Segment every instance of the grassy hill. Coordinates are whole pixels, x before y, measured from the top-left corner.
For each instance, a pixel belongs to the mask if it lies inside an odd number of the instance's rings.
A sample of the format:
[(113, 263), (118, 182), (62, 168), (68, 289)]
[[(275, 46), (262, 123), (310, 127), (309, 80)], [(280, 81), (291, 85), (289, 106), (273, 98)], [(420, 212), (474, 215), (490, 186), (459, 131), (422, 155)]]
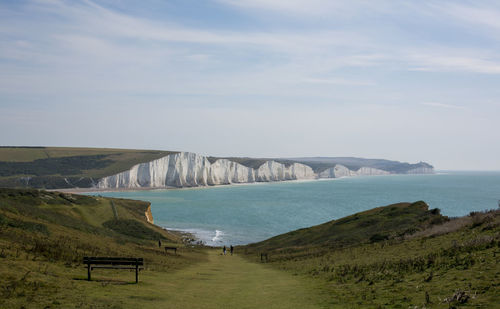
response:
[(80, 148), (58, 147), (0, 147), (0, 187), (28, 187), (52, 189), (57, 188), (90, 187), (100, 178), (127, 170), (136, 164), (154, 160), (175, 152), (150, 150), (109, 149), (103, 148)]
[(331, 294), (329, 308), (447, 308), (463, 306), (491, 308), (500, 303), (500, 269), (498, 265), (500, 257), (500, 210), (472, 214), (461, 218), (448, 218), (440, 215), (439, 210), (429, 210), (424, 202), (395, 204), (366, 211), (320, 225), (283, 234), (262, 242), (238, 248), (244, 251), (249, 260), (259, 262), (260, 253), (268, 253), (269, 265), (298, 276), (306, 276), (324, 284), (324, 289)]
[[(150, 207), (149, 203), (137, 201), (86, 196), (29, 189), (0, 189), (0, 277), (0, 308), (19, 308), (23, 305), (30, 303), (32, 307), (75, 307), (75, 298), (93, 308), (104, 307), (107, 301), (103, 299), (93, 299), (97, 296), (86, 289), (96, 287), (85, 284), (86, 272), (81, 263), (83, 256), (121, 256), (144, 257), (146, 272), (166, 273), (181, 269), (198, 262), (206, 260), (206, 253), (183, 245), (182, 235), (169, 232), (147, 222), (146, 215)], [(127, 271), (99, 270), (92, 276), (97, 280), (103, 280), (123, 284), (135, 281), (134, 275)], [(179, 246), (178, 255), (167, 255), (158, 245), (159, 238), (164, 245)]]
[(428, 206), (423, 201), (412, 203), (400, 203), (376, 208), (362, 212), (343, 218), (312, 227), (301, 229), (277, 236), (262, 242), (255, 244), (248, 245), (247, 248), (263, 250), (279, 250), (280, 248), (309, 247), (337, 248), (355, 245), (361, 243), (376, 242), (413, 233), (430, 225), (444, 222), (449, 219), (441, 215), (439, 209), (428, 210)]

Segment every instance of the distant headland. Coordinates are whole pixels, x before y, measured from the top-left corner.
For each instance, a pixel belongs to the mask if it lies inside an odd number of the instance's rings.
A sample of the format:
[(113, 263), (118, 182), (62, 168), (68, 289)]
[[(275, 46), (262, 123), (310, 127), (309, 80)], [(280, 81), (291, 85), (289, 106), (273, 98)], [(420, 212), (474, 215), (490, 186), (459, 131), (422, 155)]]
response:
[(211, 157), (188, 152), (94, 148), (37, 147), (0, 147), (0, 187), (27, 187), (53, 189), (74, 188), (117, 189), (129, 189), (174, 187), (179, 188), (261, 182), (265, 182), (358, 176), (401, 174), (434, 174), (434, 166), (424, 162), (412, 164), (381, 159), (368, 159), (349, 157), (312, 157), (290, 158)]

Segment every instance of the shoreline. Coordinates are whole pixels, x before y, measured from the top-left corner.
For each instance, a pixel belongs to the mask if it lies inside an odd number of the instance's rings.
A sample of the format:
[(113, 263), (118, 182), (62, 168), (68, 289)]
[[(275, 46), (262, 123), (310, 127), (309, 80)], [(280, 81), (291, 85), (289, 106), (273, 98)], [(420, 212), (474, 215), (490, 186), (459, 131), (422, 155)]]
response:
[(204, 189), (224, 187), (238, 186), (253, 185), (260, 185), (278, 183), (294, 183), (311, 182), (321, 180), (337, 180), (345, 177), (341, 177), (339, 178), (327, 178), (321, 179), (317, 178), (311, 179), (303, 179), (289, 180), (277, 181), (257, 182), (239, 183), (235, 183), (215, 185), (198, 186), (188, 187), (175, 187), (171, 186), (159, 187), (148, 187), (126, 188), (74, 188), (52, 189), (47, 189), (47, 191), (54, 191), (66, 193), (79, 194), (85, 193), (108, 192), (123, 192), (146, 191), (155, 191), (178, 190), (187, 190)]
[(171, 186), (159, 187), (147, 187), (125, 188), (73, 188), (53, 189), (49, 189), (46, 191), (53, 191), (76, 194), (95, 193), (101, 192), (105, 193), (110, 192), (124, 192), (147, 191), (155, 191), (178, 190), (184, 190), (203, 189), (235, 186), (258, 185), (282, 183), (296, 183), (322, 181), (332, 181), (349, 178), (368, 177), (414, 176), (425, 175), (442, 175), (448, 173), (435, 173), (431, 174), (399, 174), (377, 175), (367, 175), (345, 176), (334, 178), (321, 178), (299, 179), (276, 181), (257, 182), (237, 183), (224, 184), (186, 187), (175, 187)]

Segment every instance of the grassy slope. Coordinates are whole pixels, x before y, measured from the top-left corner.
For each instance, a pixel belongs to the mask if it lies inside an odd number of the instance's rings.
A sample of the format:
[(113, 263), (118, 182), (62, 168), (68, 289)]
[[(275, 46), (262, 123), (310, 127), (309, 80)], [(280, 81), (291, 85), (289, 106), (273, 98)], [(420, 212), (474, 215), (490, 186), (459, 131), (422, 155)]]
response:
[(307, 247), (315, 247), (319, 246), (331, 248), (347, 246), (364, 242), (377, 241), (408, 233), (414, 232), (418, 229), (433, 223), (445, 222), (447, 218), (440, 215), (438, 210), (428, 210), (428, 206), (423, 202), (416, 202), (412, 204), (408, 203), (402, 203), (376, 208), (309, 228), (301, 229), (277, 236), (262, 242), (248, 246), (249, 249), (270, 251), (268, 250), (279, 250), (280, 248)]
[[(116, 199), (100, 198), (33, 190), (0, 189), (0, 308), (19, 308), (27, 305), (31, 308), (204, 308), (293, 308), (317, 308), (325, 304), (326, 295), (319, 292), (322, 286), (311, 280), (306, 280), (236, 256), (222, 256), (220, 250), (185, 247), (179, 243), (181, 237), (166, 232), (145, 222), (144, 213), (149, 205), (144, 202)], [(146, 270), (141, 272), (139, 285), (133, 284), (135, 277), (132, 271), (96, 269), (91, 282), (86, 281), (86, 269), (80, 264), (82, 257), (87, 255), (108, 256), (133, 256), (145, 258)], [(178, 255), (166, 254), (157, 247), (157, 238), (147, 239), (137, 232), (135, 237), (129, 236), (130, 224), (122, 230), (112, 230), (105, 228), (106, 223), (115, 220), (110, 201), (116, 206), (119, 220), (132, 220), (155, 233), (162, 234), (164, 245), (179, 246)]]
[[(106, 297), (88, 294), (84, 288), (87, 283), (82, 281), (87, 274), (81, 264), (82, 256), (129, 256), (144, 257), (146, 262), (146, 275), (150, 270), (165, 274), (206, 260), (206, 254), (198, 249), (186, 248), (181, 242), (181, 235), (168, 232), (146, 222), (144, 213), (150, 205), (144, 202), (83, 196), (34, 190), (0, 189), (0, 275), (3, 279), (0, 283), (0, 307), (19, 307), (23, 304), (32, 303), (34, 307), (44, 307), (48, 305), (68, 304), (77, 299), (89, 307), (93, 304), (102, 305), (110, 302)], [(93, 278), (112, 278), (121, 284), (134, 280), (134, 275), (127, 271), (112, 271), (98, 270)], [(115, 222), (110, 201), (113, 201), (118, 213), (118, 222), (125, 221), (128, 225), (112, 229), (104, 227), (106, 222)], [(179, 246), (179, 256), (167, 255), (156, 244), (161, 237), (163, 245)]]
[[(271, 266), (299, 275), (305, 275), (325, 284), (325, 288), (331, 295), (331, 308), (387, 308), (429, 307), (436, 308), (447, 308), (451, 306), (480, 306), (489, 307), (500, 302), (499, 234), (500, 212), (480, 213), (434, 225), (430, 223), (444, 221), (438, 214), (427, 212), (427, 220), (422, 203), (414, 204), (399, 204), (371, 210), (318, 226), (289, 233), (255, 244), (243, 247), (249, 259), (257, 261), (261, 252), (268, 252)], [(469, 298), (463, 303), (449, 300), (458, 291), (464, 292)], [(408, 222), (408, 226), (419, 227), (419, 231), (411, 234), (403, 222)], [(399, 215), (393, 216), (395, 205), (398, 209)], [(388, 237), (371, 237), (378, 233)], [(391, 221), (394, 228), (390, 231)]]
[[(26, 182), (19, 178), (26, 177), (32, 177), (28, 186), (42, 188), (89, 187), (96, 179), (124, 171), (136, 164), (151, 161), (175, 152), (164, 151), (97, 148), (44, 147), (0, 147), (0, 187), (21, 187), (26, 186)], [(70, 181), (69, 185), (66, 180)]]

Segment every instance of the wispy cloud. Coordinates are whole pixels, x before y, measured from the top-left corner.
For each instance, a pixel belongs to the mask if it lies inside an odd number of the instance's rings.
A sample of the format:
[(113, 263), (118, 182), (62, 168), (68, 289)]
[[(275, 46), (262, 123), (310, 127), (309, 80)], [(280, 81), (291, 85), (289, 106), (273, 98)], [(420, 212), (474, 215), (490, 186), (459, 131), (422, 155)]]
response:
[(454, 3), (444, 3), (432, 6), (438, 9), (444, 14), (458, 19), (463, 22), (466, 22), (470, 24), (487, 26), (496, 30), (500, 30), (500, 8), (497, 1), (497, 7), (491, 6), (492, 5), (484, 6), (484, 4), (488, 2), (483, 1), (479, 2), (475, 2), (471, 5), (458, 4)]
[(423, 103), (419, 103), (422, 105), (434, 107), (450, 109), (465, 109), (465, 107), (457, 105), (441, 103), (437, 102), (421, 102)]
[(449, 51), (452, 53), (446, 54), (445, 52), (437, 54), (427, 54), (425, 53), (409, 55), (408, 59), (413, 63), (413, 66), (408, 69), (418, 71), (431, 71), (444, 72), (457, 71), (490, 74), (500, 74), (500, 59), (490, 58), (478, 52), (474, 58), (468, 55), (459, 55), (465, 53), (460, 49), (454, 49)]
[(329, 84), (334, 85), (355, 86), (371, 86), (376, 84), (375, 82), (371, 81), (365, 81), (351, 80), (339, 78), (333, 79), (308, 78), (303, 81), (307, 83), (318, 84)]

